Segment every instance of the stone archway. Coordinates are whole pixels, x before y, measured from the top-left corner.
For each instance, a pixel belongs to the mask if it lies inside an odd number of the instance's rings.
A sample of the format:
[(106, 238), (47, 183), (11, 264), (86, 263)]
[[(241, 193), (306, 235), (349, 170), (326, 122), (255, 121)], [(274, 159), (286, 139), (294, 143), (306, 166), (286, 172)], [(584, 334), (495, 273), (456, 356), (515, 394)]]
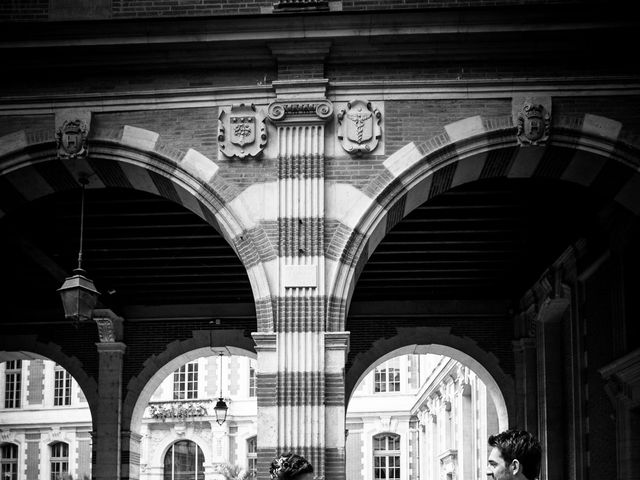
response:
[(92, 132), (90, 142), (91, 156), (85, 160), (60, 160), (56, 158), (55, 142), (51, 132), (20, 131), (0, 138), (0, 188), (6, 192), (0, 205), (0, 218), (22, 204), (53, 193), (78, 188), (77, 178), (80, 171), (91, 176), (87, 188), (103, 188), (116, 187), (133, 189), (157, 195), (183, 206), (203, 219), (221, 234), (231, 246), (244, 266), (250, 281), (256, 307), (258, 330), (273, 331), (273, 314), (270, 283), (264, 264), (276, 258), (276, 253), (266, 239), (266, 234), (241, 201), (237, 200), (240, 190), (218, 175), (218, 165), (194, 149), (183, 152), (163, 144), (155, 132), (125, 125), (117, 131), (108, 130)]
[(87, 400), (88, 405), (90, 409), (92, 419), (97, 418), (98, 398), (97, 387), (97, 383), (95, 379), (87, 374), (81, 361), (74, 356), (70, 356), (65, 353), (60, 346), (52, 342), (44, 343), (39, 341), (36, 335), (2, 335), (0, 338), (0, 362), (4, 362), (12, 359), (48, 359), (55, 362), (71, 374), (82, 390)]
[(486, 386), (490, 396), (494, 401), (498, 415), (499, 426), (502, 431), (515, 422), (515, 407), (516, 401), (513, 380), (502, 370), (496, 357), (480, 348), (474, 341), (466, 337), (461, 337), (451, 334), (448, 328), (432, 327), (418, 327), (416, 328), (398, 328), (395, 336), (376, 341), (369, 350), (356, 356), (345, 377), (345, 398), (349, 399), (356, 387), (363, 378), (378, 365), (395, 356), (414, 353), (429, 353), (447, 356), (467, 366), (476, 373)]
[(213, 349), (225, 348), (231, 355), (241, 355), (256, 359), (255, 346), (251, 338), (245, 337), (243, 330), (218, 330), (214, 331), (195, 331), (191, 339), (171, 342), (162, 353), (149, 359), (145, 363), (146, 367), (140, 374), (129, 381), (122, 411), (123, 438), (130, 441), (123, 441), (122, 472), (123, 478), (139, 478), (140, 448), (140, 437), (139, 432), (144, 412), (152, 395), (164, 379), (183, 364), (203, 356), (211, 355)]
[(501, 177), (514, 178), (542, 177), (571, 182), (593, 189), (608, 199), (614, 200), (636, 215), (640, 213), (640, 176), (637, 163), (640, 156), (640, 149), (634, 136), (617, 121), (589, 114), (578, 117), (563, 117), (555, 119), (551, 137), (547, 146), (531, 147), (518, 147), (511, 117), (487, 118), (476, 116), (445, 126), (443, 133), (421, 144), (410, 143), (384, 161), (385, 169), (360, 192), (354, 193), (349, 209), (337, 211), (338, 230), (328, 248), (328, 304), (327, 327), (329, 331), (344, 331), (349, 304), (359, 276), (371, 256), (388, 231), (422, 203), (457, 186), (482, 179)]

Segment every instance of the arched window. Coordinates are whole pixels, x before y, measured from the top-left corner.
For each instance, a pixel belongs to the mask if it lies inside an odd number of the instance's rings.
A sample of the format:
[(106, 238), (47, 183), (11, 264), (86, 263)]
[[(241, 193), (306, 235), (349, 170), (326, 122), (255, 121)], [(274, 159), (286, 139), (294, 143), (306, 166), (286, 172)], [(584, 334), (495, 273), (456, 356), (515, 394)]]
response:
[(375, 479), (400, 479), (400, 435), (386, 433), (374, 436), (373, 441), (374, 478)]
[(51, 454), (50, 458), (51, 474), (51, 480), (63, 480), (67, 475), (69, 470), (68, 466), (69, 464), (68, 460), (69, 450), (68, 444), (62, 442), (58, 442), (51, 445)]
[(256, 478), (257, 474), (257, 437), (255, 436), (247, 439), (247, 471), (251, 478)]
[(165, 456), (164, 463), (164, 480), (204, 480), (204, 456), (200, 447), (192, 441), (182, 440), (172, 444)]
[(0, 446), (0, 478), (3, 480), (17, 480), (17, 464), (18, 446), (10, 443), (5, 443)]

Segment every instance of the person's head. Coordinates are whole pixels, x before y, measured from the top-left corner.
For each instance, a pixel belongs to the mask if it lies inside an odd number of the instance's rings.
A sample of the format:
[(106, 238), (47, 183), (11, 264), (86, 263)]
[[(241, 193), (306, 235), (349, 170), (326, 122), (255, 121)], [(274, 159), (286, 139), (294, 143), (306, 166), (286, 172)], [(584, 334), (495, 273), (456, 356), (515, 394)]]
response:
[(533, 480), (537, 478), (540, 472), (541, 454), (541, 447), (538, 441), (531, 433), (512, 429), (490, 436), (488, 442), (492, 449), (489, 456), (488, 463), (489, 470), (486, 475), (496, 480), (522, 479)]
[(270, 469), (270, 476), (271, 480), (313, 480), (313, 467), (304, 457), (291, 453), (286, 454), (283, 454), (273, 460)]

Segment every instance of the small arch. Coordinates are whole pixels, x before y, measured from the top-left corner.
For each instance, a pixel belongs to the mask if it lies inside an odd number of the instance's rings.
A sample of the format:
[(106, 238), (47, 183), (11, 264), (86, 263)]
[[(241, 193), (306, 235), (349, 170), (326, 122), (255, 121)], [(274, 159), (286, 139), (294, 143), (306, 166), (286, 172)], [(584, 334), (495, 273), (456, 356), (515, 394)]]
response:
[(259, 330), (273, 331), (273, 313), (269, 283), (264, 264), (277, 256), (263, 229), (252, 217), (251, 212), (240, 203), (231, 201), (240, 194), (238, 187), (222, 178), (217, 164), (194, 149), (184, 152), (170, 147), (160, 142), (158, 133), (125, 125), (116, 131), (109, 129), (92, 131), (90, 139), (90, 158), (61, 161), (57, 158), (53, 131), (21, 131), (0, 137), (0, 187), (10, 193), (8, 203), (0, 204), (0, 218), (21, 204), (57, 192), (79, 188), (77, 179), (80, 172), (90, 175), (87, 188), (100, 188), (119, 187), (149, 192), (181, 205), (198, 215), (220, 233), (235, 251), (247, 271), (257, 308)]
[(447, 356), (470, 368), (485, 385), (496, 407), (500, 429), (504, 430), (515, 423), (515, 388), (512, 378), (502, 370), (496, 357), (480, 348), (476, 342), (466, 337), (461, 337), (451, 334), (448, 327), (418, 327), (414, 328), (397, 328), (398, 335), (376, 341), (369, 350), (356, 356), (345, 377), (345, 397), (350, 400), (355, 389), (365, 376), (379, 365), (394, 357), (409, 354), (433, 354)]
[(481, 179), (500, 177), (522, 178), (545, 177), (576, 183), (601, 192), (634, 214), (640, 216), (640, 145), (636, 136), (624, 129), (622, 124), (614, 120), (589, 114), (576, 117), (555, 117), (551, 136), (546, 146), (518, 147), (511, 117), (486, 118), (481, 116), (471, 117), (446, 126), (444, 132), (420, 144), (410, 143), (389, 157), (384, 163), (385, 169), (364, 188), (363, 192), (368, 198), (365, 206), (361, 200), (344, 218), (351, 218), (344, 235), (335, 237), (327, 247), (339, 260), (329, 284), (327, 327), (328, 331), (343, 331), (345, 327), (349, 305), (359, 276), (371, 256), (388, 231), (422, 203), (457, 186)]
[(171, 342), (161, 354), (150, 358), (145, 363), (145, 368), (135, 377), (130, 380), (127, 386), (127, 393), (123, 403), (122, 420), (123, 428), (133, 432), (138, 432), (142, 421), (143, 414), (152, 395), (166, 377), (183, 364), (203, 356), (212, 355), (212, 349), (226, 349), (230, 355), (242, 355), (255, 359), (257, 357), (253, 340), (245, 336), (243, 330), (215, 330), (211, 336), (209, 331), (195, 331), (192, 339)]
[(65, 355), (60, 346), (51, 342), (45, 344), (37, 340), (37, 335), (4, 335), (0, 337), (0, 362), (18, 359), (30, 360), (34, 359), (51, 360), (58, 364), (71, 374), (81, 389), (87, 401), (91, 414), (92, 421), (97, 418), (97, 409), (98, 403), (97, 384), (96, 380), (85, 372), (82, 362), (77, 357)]

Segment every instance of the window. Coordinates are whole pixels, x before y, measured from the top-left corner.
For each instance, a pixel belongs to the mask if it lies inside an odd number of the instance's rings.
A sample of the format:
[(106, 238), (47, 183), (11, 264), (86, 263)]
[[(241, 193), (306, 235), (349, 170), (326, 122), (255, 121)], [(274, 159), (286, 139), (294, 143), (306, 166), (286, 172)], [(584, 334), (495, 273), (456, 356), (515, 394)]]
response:
[(255, 369), (254, 367), (250, 367), (249, 374), (249, 397), (255, 397), (256, 395), (256, 378)]
[(61, 442), (51, 444), (51, 456), (50, 460), (51, 468), (51, 480), (61, 480), (65, 478), (68, 473), (68, 444)]
[(375, 369), (374, 380), (374, 393), (389, 392), (400, 392), (400, 370), (397, 366), (396, 362), (393, 363), (389, 362), (382, 367)]
[(255, 436), (247, 439), (247, 470), (249, 477), (255, 479), (257, 475), (257, 437)]
[(184, 440), (175, 443), (171, 446), (165, 455), (164, 462), (164, 475), (163, 480), (204, 480), (204, 457), (201, 448), (192, 441)]
[(3, 480), (17, 480), (17, 460), (18, 446), (14, 444), (6, 443), (0, 446), (0, 478)]
[(400, 436), (392, 434), (383, 434), (373, 437), (374, 475), (374, 479), (400, 479)]
[(54, 371), (55, 376), (54, 379), (54, 406), (71, 405), (71, 376), (68, 372), (58, 365), (56, 365)]
[(198, 382), (198, 362), (192, 362), (184, 365), (174, 372), (174, 392), (173, 399), (176, 400), (193, 399), (197, 398)]
[(21, 371), (22, 365), (21, 360), (6, 361), (5, 382), (5, 408), (20, 408), (21, 392)]

